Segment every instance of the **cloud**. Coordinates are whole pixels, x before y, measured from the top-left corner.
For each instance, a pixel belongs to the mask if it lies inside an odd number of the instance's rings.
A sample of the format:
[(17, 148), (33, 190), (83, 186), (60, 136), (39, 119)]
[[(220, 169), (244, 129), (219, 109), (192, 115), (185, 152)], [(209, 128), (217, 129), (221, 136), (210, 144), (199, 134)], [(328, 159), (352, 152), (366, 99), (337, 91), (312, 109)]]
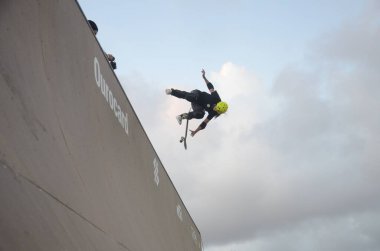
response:
[(380, 233), (378, 228), (380, 216), (378, 212), (366, 212), (364, 213), (344, 216), (331, 219), (323, 218), (315, 219), (311, 220), (282, 229), (270, 232), (270, 234), (262, 234), (253, 240), (245, 242), (207, 248), (208, 251), (229, 251), (233, 250), (246, 251), (254, 250), (259, 251), (275, 251), (279, 250), (286, 251), (293, 251), (332, 250), (343, 250), (347, 251), (362, 250), (377, 251), (380, 244), (378, 237)]
[[(273, 116), (252, 124), (249, 131), (241, 133), (249, 137), (235, 139), (233, 133), (221, 141), (222, 148), (215, 154), (207, 155), (217, 167), (211, 170), (220, 173), (212, 180), (213, 173), (206, 175), (204, 187), (213, 187), (218, 190), (219, 195), (211, 194), (199, 203), (199, 211), (206, 215), (199, 221), (208, 224), (202, 228), (210, 243), (224, 243), (248, 240), (269, 229), (274, 231), (284, 225), (295, 224), (321, 217), (333, 218), (370, 209), (378, 210), (377, 198), (380, 191), (378, 183), (380, 157), (375, 153), (380, 146), (380, 117), (376, 107), (380, 107), (380, 73), (373, 69), (379, 69), (378, 57), (367, 57), (369, 46), (372, 55), (379, 55), (379, 48), (371, 45), (380, 43), (379, 23), (370, 23), (371, 29), (364, 27), (343, 28), (334, 36), (329, 36), (328, 43), (314, 50), (319, 53), (320, 61), (314, 62), (306, 62), (310, 68), (294, 65), (289, 66), (280, 73), (272, 90), (261, 93), (269, 101), (275, 99), (278, 105), (267, 111), (273, 111)], [(232, 81), (233, 71), (220, 71), (220, 78)], [(244, 99), (244, 93), (234, 92), (234, 99)], [(256, 117), (249, 112), (240, 111), (240, 115)], [(353, 49), (366, 47), (361, 53)], [(255, 105), (264, 107), (268, 104), (264, 102)], [(351, 37), (347, 46), (342, 42)], [(340, 51), (333, 57), (331, 51)], [(366, 42), (370, 39), (374, 39), (370, 45)], [(237, 82), (246, 82), (237, 77)], [(252, 102), (253, 96), (249, 102), (244, 101), (246, 105)], [(240, 77), (246, 75), (241, 70)], [(235, 124), (241, 120), (233, 120)], [(229, 150), (234, 153), (229, 155)]]
[[(183, 127), (177, 126), (173, 116), (188, 109), (189, 103), (164, 95), (164, 86), (157, 86), (133, 75), (125, 77), (127, 93), (176, 187), (201, 231), (207, 250), (379, 250), (380, 190), (380, 158), (378, 152), (380, 148), (380, 70), (380, 24), (378, 7), (333, 32), (322, 36), (312, 47), (305, 61), (286, 66), (277, 76), (272, 86), (265, 85), (253, 71), (230, 62), (224, 63), (219, 71), (206, 73), (220, 94), (231, 105), (228, 114), (212, 121), (205, 130), (189, 140), (189, 149), (185, 152), (175, 140), (183, 134)], [(195, 128), (200, 121), (191, 121), (190, 128)], [(186, 85), (177, 88), (190, 89)]]

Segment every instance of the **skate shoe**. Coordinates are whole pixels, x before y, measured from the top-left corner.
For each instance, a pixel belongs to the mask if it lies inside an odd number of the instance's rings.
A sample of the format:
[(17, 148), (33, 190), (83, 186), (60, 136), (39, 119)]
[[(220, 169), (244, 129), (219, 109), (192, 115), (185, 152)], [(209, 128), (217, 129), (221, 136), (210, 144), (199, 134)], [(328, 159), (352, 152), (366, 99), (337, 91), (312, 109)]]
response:
[(183, 119), (187, 119), (188, 118), (188, 114), (187, 113), (183, 113), (183, 114), (177, 116), (176, 118), (179, 124), (180, 126), (181, 124)]
[(176, 116), (177, 121), (179, 124), (180, 126), (182, 122), (182, 115), (177, 115), (179, 116)]

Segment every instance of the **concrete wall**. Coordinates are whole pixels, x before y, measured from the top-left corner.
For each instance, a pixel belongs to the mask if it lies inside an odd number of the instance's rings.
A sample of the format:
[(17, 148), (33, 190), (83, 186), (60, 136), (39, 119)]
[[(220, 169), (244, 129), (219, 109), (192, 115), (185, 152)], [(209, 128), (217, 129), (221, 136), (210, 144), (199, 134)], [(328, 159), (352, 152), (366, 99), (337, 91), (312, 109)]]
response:
[(0, 250), (123, 250), (138, 251), (202, 250), (201, 237), (150, 142), (117, 79), (104, 56), (100, 47), (76, 1), (72, 0), (0, 0), (0, 215)]

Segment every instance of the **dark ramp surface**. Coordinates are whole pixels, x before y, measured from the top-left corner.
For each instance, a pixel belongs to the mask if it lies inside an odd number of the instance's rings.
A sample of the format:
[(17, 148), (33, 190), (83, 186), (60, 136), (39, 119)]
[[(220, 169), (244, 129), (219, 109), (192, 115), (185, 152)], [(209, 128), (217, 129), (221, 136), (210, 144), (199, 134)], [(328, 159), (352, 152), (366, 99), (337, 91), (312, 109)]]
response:
[(108, 63), (77, 2), (72, 0), (0, 0), (0, 215), (0, 250), (104, 250), (157, 251), (202, 250), (200, 234), (154, 150), (133, 109)]

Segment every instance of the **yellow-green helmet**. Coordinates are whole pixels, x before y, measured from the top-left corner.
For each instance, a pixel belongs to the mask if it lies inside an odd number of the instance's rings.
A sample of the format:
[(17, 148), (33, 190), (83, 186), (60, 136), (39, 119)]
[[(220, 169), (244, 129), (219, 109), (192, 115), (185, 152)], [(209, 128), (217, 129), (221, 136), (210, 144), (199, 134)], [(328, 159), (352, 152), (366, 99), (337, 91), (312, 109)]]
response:
[(215, 105), (214, 110), (215, 111), (219, 114), (221, 114), (225, 113), (228, 109), (228, 104), (225, 102), (221, 101), (219, 102)]

